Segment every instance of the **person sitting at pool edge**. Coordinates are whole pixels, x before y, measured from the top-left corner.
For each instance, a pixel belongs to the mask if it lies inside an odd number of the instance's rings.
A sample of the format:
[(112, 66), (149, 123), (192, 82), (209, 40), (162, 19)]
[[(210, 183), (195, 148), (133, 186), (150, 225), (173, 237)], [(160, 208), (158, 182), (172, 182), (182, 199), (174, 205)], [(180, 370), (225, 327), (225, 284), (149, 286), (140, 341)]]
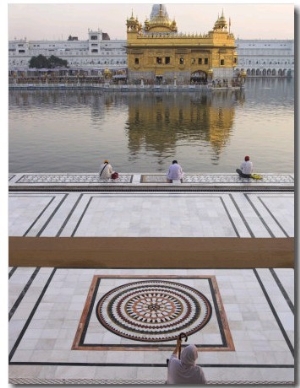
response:
[(183, 171), (181, 167), (178, 163), (177, 160), (173, 160), (173, 161), (169, 168), (167, 175), (167, 181), (172, 184), (173, 180), (180, 180), (182, 184), (183, 180), (183, 175), (184, 175)]
[(250, 160), (250, 158), (249, 156), (245, 156), (244, 160), (241, 164), (240, 169), (236, 169), (236, 171), (239, 175), (240, 177), (247, 178), (251, 178), (251, 175), (253, 171), (253, 164)]
[(113, 172), (114, 172), (112, 167), (108, 160), (104, 160), (103, 165), (102, 163), (100, 167), (99, 178), (102, 179), (110, 179)]

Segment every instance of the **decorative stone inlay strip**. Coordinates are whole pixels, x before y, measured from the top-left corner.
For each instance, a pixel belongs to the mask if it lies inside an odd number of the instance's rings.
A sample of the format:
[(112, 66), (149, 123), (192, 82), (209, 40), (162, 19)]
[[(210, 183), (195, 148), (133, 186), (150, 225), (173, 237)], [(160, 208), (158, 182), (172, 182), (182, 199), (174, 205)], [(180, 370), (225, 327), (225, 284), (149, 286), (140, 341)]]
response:
[[(261, 174), (264, 178), (261, 180), (256, 180), (249, 178), (241, 178), (236, 174), (213, 174), (209, 175), (205, 174), (186, 174), (183, 179), (183, 183), (245, 183), (290, 183), (294, 183), (294, 179), (289, 175), (275, 175)], [(141, 175), (141, 183), (166, 183), (166, 177), (163, 175)]]
[[(121, 385), (164, 385), (166, 381), (160, 380), (126, 380), (84, 379), (53, 379), (31, 378), (9, 378), (9, 384), (16, 385), (30, 385), (79, 385)], [(294, 385), (294, 382), (290, 381), (207, 381), (207, 385), (228, 385), (232, 386), (237, 385), (256, 385), (260, 386), (263, 385), (280, 385), (284, 386), (289, 385)]]
[(32, 184), (39, 183), (47, 184), (49, 183), (53, 184), (58, 183), (68, 184), (69, 183), (74, 183), (78, 184), (85, 183), (83, 184), (90, 183), (122, 183), (131, 183), (132, 179), (132, 175), (127, 175), (125, 174), (119, 175), (119, 178), (115, 180), (109, 179), (99, 179), (99, 174), (25, 174), (20, 178), (18, 179), (16, 183), (27, 183), (25, 184), (32, 183)]
[[(9, 182), (10, 185), (23, 184), (45, 184), (63, 184), (68, 185), (77, 184), (81, 185), (88, 184), (96, 185), (94, 184), (116, 184), (114, 183), (126, 184), (130, 183), (139, 184), (155, 183), (156, 184), (160, 183), (168, 185), (165, 174), (146, 174), (140, 175), (139, 183), (134, 177), (138, 174), (119, 174), (119, 178), (115, 180), (109, 179), (99, 179), (98, 174), (62, 174), (52, 174), (20, 174), (10, 175)], [(249, 178), (241, 178), (236, 174), (186, 174), (183, 180), (183, 184), (187, 183), (190, 184), (241, 184), (239, 183), (255, 185), (256, 186), (268, 184), (278, 185), (285, 185), (294, 186), (294, 179), (293, 174), (261, 174), (263, 178), (262, 180), (256, 180)]]

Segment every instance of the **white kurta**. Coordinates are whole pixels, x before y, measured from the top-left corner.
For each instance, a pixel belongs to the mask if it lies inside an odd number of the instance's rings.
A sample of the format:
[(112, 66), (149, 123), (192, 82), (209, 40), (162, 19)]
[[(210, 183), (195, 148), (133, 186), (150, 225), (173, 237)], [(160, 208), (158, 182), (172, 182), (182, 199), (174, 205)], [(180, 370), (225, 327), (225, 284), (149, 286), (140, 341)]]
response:
[(252, 173), (253, 169), (253, 163), (250, 161), (243, 161), (240, 167), (243, 174), (250, 175)]
[(178, 180), (182, 179), (184, 174), (183, 173), (182, 169), (180, 165), (176, 163), (175, 163), (170, 166), (168, 171), (167, 178), (170, 180)]
[[(105, 163), (100, 166), (99, 177), (102, 179), (107, 179), (111, 178), (111, 174), (113, 173), (113, 169), (111, 165), (109, 163)], [(103, 168), (105, 166), (104, 170)], [(101, 172), (102, 170), (102, 173)]]

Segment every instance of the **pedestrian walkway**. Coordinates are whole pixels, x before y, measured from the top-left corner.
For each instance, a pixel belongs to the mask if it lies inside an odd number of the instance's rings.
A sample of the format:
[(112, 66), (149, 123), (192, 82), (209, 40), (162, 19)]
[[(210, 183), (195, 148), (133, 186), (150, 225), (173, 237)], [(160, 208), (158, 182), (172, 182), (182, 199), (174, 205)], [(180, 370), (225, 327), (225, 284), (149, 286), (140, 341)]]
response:
[[(199, 350), (198, 362), (202, 366), (209, 384), (294, 384), (294, 268), (243, 268), (243, 256), (240, 268), (216, 267), (212, 261), (210, 268), (198, 266), (188, 267), (189, 256), (181, 257), (180, 269), (169, 266), (170, 257), (159, 266), (146, 268), (144, 261), (151, 257), (151, 251), (140, 257), (141, 267), (124, 268), (112, 266), (102, 250), (99, 254), (99, 265), (87, 266), (83, 252), (81, 267), (44, 265), (9, 266), (9, 383), (14, 384), (163, 384), (167, 376), (166, 360), (172, 352), (179, 332), (187, 332), (189, 343), (195, 343)], [(290, 239), (294, 238), (294, 199), (292, 174), (264, 176), (264, 183), (244, 181), (238, 182), (235, 174), (213, 175), (196, 174), (198, 182), (187, 182), (193, 175), (187, 175), (185, 183), (178, 185), (166, 184), (160, 174), (121, 174), (120, 182), (98, 182), (96, 174), (11, 174), (9, 178), (9, 238), (42, 239), (111, 238), (153, 239), (175, 238), (177, 242), (184, 238), (215, 239), (223, 238), (246, 241)], [(109, 193), (106, 188), (113, 187)]]

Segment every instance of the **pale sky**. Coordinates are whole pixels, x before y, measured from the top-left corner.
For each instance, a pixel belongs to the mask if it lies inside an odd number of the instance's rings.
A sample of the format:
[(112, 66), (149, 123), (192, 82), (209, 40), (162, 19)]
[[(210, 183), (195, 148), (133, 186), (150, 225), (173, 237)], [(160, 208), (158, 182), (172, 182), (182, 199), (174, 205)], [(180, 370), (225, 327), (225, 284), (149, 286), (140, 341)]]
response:
[[(146, 18), (149, 18), (153, 3), (139, 2), (134, 3), (120, 2), (111, 3), (99, 2), (95, 3), (91, 2), (86, 4), (78, 2), (38, 2), (24, 3), (7, 2), (8, 36), (9, 40), (24, 38), (28, 40), (66, 40), (69, 35), (76, 36), (81, 40), (88, 40), (88, 30), (101, 30), (109, 34), (111, 39), (126, 39), (126, 19), (133, 14), (143, 24)], [(209, 4), (190, 1), (186, 3), (174, 2), (164, 2), (170, 18), (176, 20), (178, 31), (184, 33), (206, 33), (213, 28), (214, 24), (218, 17), (223, 12), (226, 19), (231, 21), (231, 31), (237, 39), (294, 39), (294, 15), (295, 7), (293, 3), (285, 2), (275, 3), (247, 3), (239, 2), (235, 3), (213, 2)]]

